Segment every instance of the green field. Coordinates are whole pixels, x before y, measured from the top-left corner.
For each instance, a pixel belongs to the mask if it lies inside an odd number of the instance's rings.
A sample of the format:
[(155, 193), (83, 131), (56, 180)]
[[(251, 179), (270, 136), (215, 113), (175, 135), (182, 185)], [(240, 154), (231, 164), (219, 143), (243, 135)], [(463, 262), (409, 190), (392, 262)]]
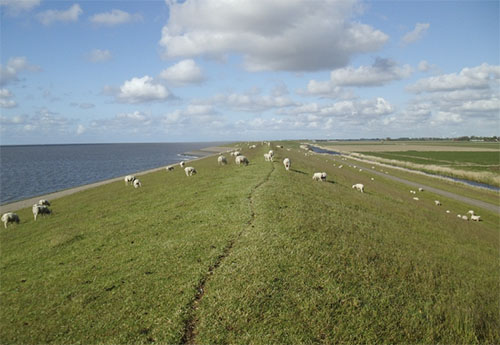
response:
[(500, 153), (492, 151), (479, 152), (455, 151), (399, 151), (397, 152), (360, 152), (362, 154), (408, 162), (420, 164), (430, 164), (455, 168), (473, 171), (483, 171), (492, 172), (500, 174)]
[[(91, 344), (204, 343), (300, 344), (321, 343), (418, 343), (489, 344), (500, 343), (500, 325), (498, 284), (499, 214), (474, 208), (484, 221), (467, 223), (455, 216), (470, 209), (470, 205), (422, 191), (419, 202), (412, 200), (407, 186), (377, 176), (372, 182), (368, 173), (333, 167), (334, 158), (320, 155), (306, 156), (296, 143), (284, 142), (285, 149), (274, 148), (277, 158), (274, 163), (265, 162), (262, 155), (270, 147), (260, 145), (253, 150), (242, 148), (252, 164), (239, 168), (231, 158), (229, 166), (218, 166), (214, 156), (192, 163), (199, 173), (189, 178), (178, 167), (172, 172), (161, 171), (141, 176), (143, 187), (138, 189), (116, 182), (52, 201), (53, 214), (34, 221), (29, 209), (18, 211), (22, 223), (0, 230), (0, 344), (78, 343)], [(328, 172), (327, 182), (313, 182), (310, 176), (317, 171)], [(281, 162), (286, 155), (292, 159), (292, 171), (285, 171)], [(365, 184), (366, 193), (355, 192), (350, 185), (359, 182)], [(438, 197), (444, 206), (436, 207), (433, 202)]]

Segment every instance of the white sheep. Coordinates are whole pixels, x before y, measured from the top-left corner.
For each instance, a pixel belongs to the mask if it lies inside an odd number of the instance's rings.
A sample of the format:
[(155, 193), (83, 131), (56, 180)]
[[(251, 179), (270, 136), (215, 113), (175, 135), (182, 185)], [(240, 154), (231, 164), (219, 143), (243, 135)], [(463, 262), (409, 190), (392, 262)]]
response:
[(479, 223), (480, 219), (480, 216), (476, 215), (471, 215), (470, 218), (472, 221), (478, 221)]
[(412, 194), (416, 194), (416, 191), (412, 190), (410, 190), (411, 195)]
[(36, 204), (32, 206), (32, 211), (34, 216), (34, 220), (36, 221), (38, 214), (50, 214), (53, 212), (45, 205)]
[(424, 191), (424, 190), (421, 186), (418, 190), (421, 192)]
[(235, 160), (236, 164), (240, 165), (243, 164), (244, 164), (246, 167), (249, 163), (248, 159), (244, 156), (242, 155), (238, 155), (240, 156), (237, 156)]
[(273, 150), (269, 150), (268, 154), (272, 157), (274, 156), (274, 151)]
[(9, 212), (2, 215), (1, 220), (4, 224), (4, 227), (7, 228), (7, 224), (10, 223), (14, 223), (14, 221), (17, 225), (20, 221), (19, 217), (16, 213), (10, 212)]
[(136, 178), (136, 177), (132, 175), (128, 175), (126, 176), (125, 176), (124, 180), (126, 185), (133, 184), (133, 183)]
[(41, 205), (49, 206), (51, 205), (49, 201), (45, 199), (40, 199), (42, 200), (39, 200), (38, 204)]
[(469, 210), (467, 213), (467, 214), (474, 215), (475, 214), (473, 210)]
[(459, 214), (457, 214), (457, 217), (459, 218), (463, 217)]
[(137, 188), (142, 187), (142, 184), (139, 179), (135, 179), (133, 183), (134, 188)]
[(218, 157), (218, 165), (225, 165), (227, 164), (227, 160), (225, 156), (222, 155)]
[(235, 156), (236, 157), (242, 154), (238, 151), (235, 151), (231, 153), (231, 156)]
[(449, 214), (452, 212), (450, 210), (446, 210), (446, 213)]
[(326, 172), (316, 172), (318, 173), (314, 173), (312, 179), (316, 181), (326, 181), (327, 176)]
[(250, 145), (249, 148), (252, 149), (256, 148), (256, 145)]
[(371, 181), (374, 181), (374, 178), (372, 176)]
[(288, 171), (289, 170), (291, 166), (291, 162), (289, 158), (285, 158), (283, 161), (283, 163), (285, 167), (285, 169)]
[(173, 171), (174, 169), (174, 167), (172, 166), (167, 166), (166, 169), (168, 171)]
[(183, 168), (184, 168), (185, 164), (185, 163), (186, 162), (182, 161), (178, 164)]
[(352, 188), (357, 190), (361, 192), (362, 194), (364, 191), (364, 185), (360, 183), (356, 184), (355, 183), (352, 187)]
[(265, 161), (271, 161), (272, 163), (273, 159), (273, 158), (270, 154), (266, 153), (264, 155)]
[(337, 168), (342, 169), (343, 167), (343, 165), (339, 165), (339, 167)]
[(463, 215), (461, 219), (464, 220), (468, 221), (469, 220), (467, 216), (465, 215)]
[(434, 200), (435, 205), (437, 206), (441, 206), (441, 202), (437, 200)]
[(417, 197), (413, 197), (413, 200), (418, 201), (419, 201), (419, 198)]
[(186, 176), (191, 176), (196, 174), (197, 172), (195, 168), (193, 167), (187, 167), (184, 169)]

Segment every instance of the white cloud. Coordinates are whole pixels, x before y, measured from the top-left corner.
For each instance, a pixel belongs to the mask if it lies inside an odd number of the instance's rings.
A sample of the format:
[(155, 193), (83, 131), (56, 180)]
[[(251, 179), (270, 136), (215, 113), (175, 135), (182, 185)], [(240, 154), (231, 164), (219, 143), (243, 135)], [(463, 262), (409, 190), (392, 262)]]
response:
[(81, 124), (80, 123), (77, 127), (76, 132), (77, 135), (81, 135), (86, 131), (86, 127)]
[(445, 74), (433, 77), (426, 78), (418, 80), (415, 84), (407, 87), (407, 90), (417, 93), (428, 92), (434, 92), (449, 91), (469, 89), (477, 89), (490, 88), (491, 80), (500, 80), (500, 66), (496, 66), (483, 63), (482, 65), (471, 68), (465, 68), (460, 71), (460, 73)]
[(113, 26), (131, 22), (138, 21), (142, 20), (142, 16), (139, 14), (130, 14), (124, 11), (118, 9), (114, 9), (110, 11), (112, 12), (108, 12), (96, 14), (90, 17), (90, 21), (96, 24), (102, 25)]
[(7, 10), (7, 12), (11, 15), (16, 15), (23, 11), (28, 11), (32, 9), (40, 4), (40, 0), (0, 0), (0, 6), (4, 6)]
[(251, 71), (275, 70), (311, 71), (345, 66), (353, 55), (375, 51), (381, 48), (388, 39), (387, 34), (352, 19), (358, 3), (354, 0), (338, 1), (328, 0), (318, 1), (288, 0), (257, 0), (245, 2), (234, 2), (215, 0), (193, 0), (180, 3), (170, 3), (170, 20), (163, 28), (160, 45), (164, 50), (163, 57), (170, 58), (204, 56), (221, 59), (232, 53), (243, 54), (245, 68)]
[(73, 22), (77, 21), (79, 17), (83, 12), (82, 8), (77, 4), (73, 4), (69, 9), (65, 10), (49, 10), (42, 12), (37, 15), (38, 20), (44, 25), (49, 25), (55, 22)]
[(429, 23), (417, 23), (414, 29), (403, 36), (402, 41), (405, 44), (409, 44), (415, 42), (419, 40), (424, 36), (428, 29), (429, 29), (430, 25)]
[(159, 101), (164, 101), (172, 97), (172, 95), (166, 87), (160, 84), (154, 82), (153, 78), (146, 75), (141, 78), (133, 78), (130, 80), (124, 82), (116, 96), (117, 101), (125, 103), (139, 103)]
[(12, 98), (12, 93), (8, 90), (4, 88), (2, 89), (0, 89), (0, 107), (3, 108), (13, 108), (17, 106), (17, 104), (14, 100), (10, 99)]
[(260, 112), (272, 109), (287, 107), (296, 105), (296, 103), (286, 96), (275, 96), (261, 95), (254, 92), (250, 92), (246, 94), (231, 93), (233, 94), (220, 94), (215, 96), (211, 101), (216, 104), (234, 110), (249, 112)]
[(173, 85), (177, 86), (181, 86), (200, 83), (204, 80), (204, 77), (201, 68), (197, 65), (195, 61), (191, 59), (186, 59), (188, 60), (183, 60), (172, 66), (164, 70), (160, 73), (160, 77)]
[(112, 56), (111, 52), (109, 50), (93, 49), (87, 56), (88, 60), (95, 63), (104, 62), (111, 60)]
[(351, 98), (355, 96), (350, 91), (346, 91), (345, 89), (335, 85), (330, 81), (323, 81), (309, 80), (306, 90), (301, 89), (297, 90), (298, 95), (311, 96), (318, 96), (328, 98)]
[(26, 57), (15, 57), (9, 59), (5, 67), (0, 65), (0, 86), (6, 85), (12, 82), (19, 81), (18, 74), (24, 71), (39, 71), (41, 67), (29, 64)]

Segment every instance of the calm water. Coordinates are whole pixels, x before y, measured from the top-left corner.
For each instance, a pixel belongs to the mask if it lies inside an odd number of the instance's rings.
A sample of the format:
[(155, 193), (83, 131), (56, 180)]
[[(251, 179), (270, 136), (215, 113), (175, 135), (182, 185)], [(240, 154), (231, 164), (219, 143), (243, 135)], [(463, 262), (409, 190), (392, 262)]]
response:
[(208, 143), (155, 143), (133, 144), (99, 144), (11, 146), (0, 146), (0, 204), (7, 203), (78, 186), (113, 178), (174, 163), (191, 157), (182, 156), (182, 153), (211, 146), (219, 146), (225, 143)]

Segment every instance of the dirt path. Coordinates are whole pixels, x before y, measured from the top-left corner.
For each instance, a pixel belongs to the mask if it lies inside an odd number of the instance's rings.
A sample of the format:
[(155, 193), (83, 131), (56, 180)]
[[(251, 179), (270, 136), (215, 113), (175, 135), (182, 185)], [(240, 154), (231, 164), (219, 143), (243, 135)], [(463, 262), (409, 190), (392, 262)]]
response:
[[(115, 178), (97, 182), (52, 193), (38, 196), (23, 200), (3, 205), (0, 206), (0, 214), (16, 211), (23, 208), (30, 207), (41, 199), (53, 200), (85, 190), (118, 181), (123, 181), (124, 176)], [(188, 161), (186, 162), (193, 162), (210, 156), (214, 156), (221, 152), (227, 152), (233, 149), (229, 147), (209, 147), (196, 151), (196, 154), (202, 156)], [(140, 176), (165, 169), (167, 165), (162, 167), (135, 173), (132, 175)], [(175, 165), (175, 163), (169, 165)]]

